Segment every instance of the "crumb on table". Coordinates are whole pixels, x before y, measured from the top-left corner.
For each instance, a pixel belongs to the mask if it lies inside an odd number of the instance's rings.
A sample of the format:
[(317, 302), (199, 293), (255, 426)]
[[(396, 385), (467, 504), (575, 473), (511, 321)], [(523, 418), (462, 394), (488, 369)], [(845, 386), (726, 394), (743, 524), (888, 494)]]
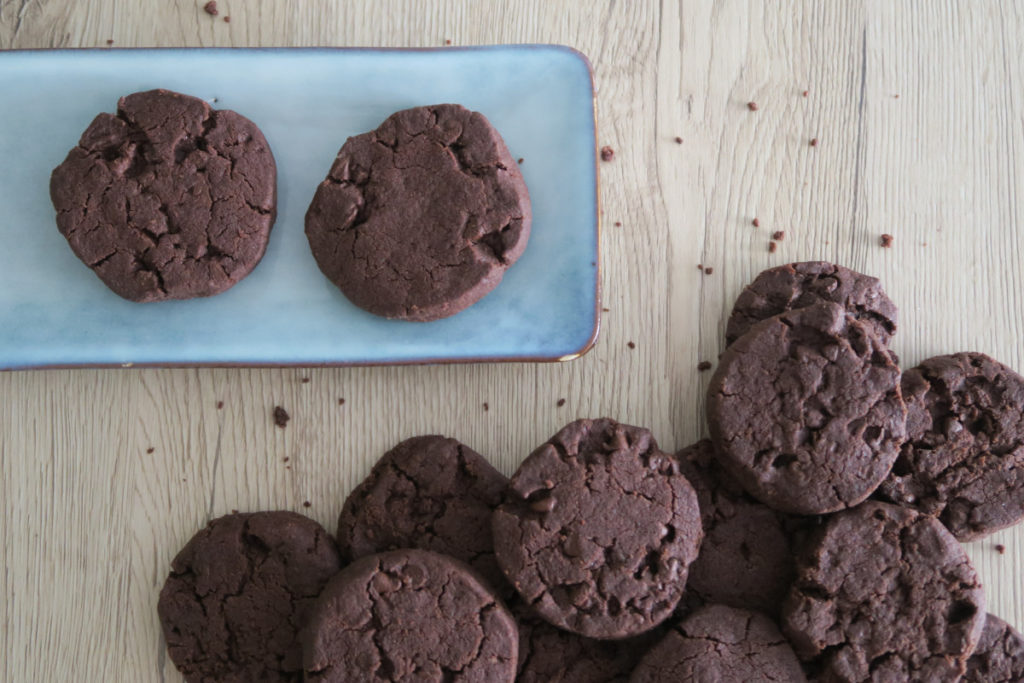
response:
[(775, 253), (777, 250), (777, 242), (773, 241), (770, 241), (769, 244), (768, 249), (769, 253)]
[(146, 451), (147, 454), (151, 454), (155, 452), (155, 448), (153, 447), (149, 447)]
[(757, 103), (753, 101), (747, 102), (747, 106), (750, 111), (757, 111), (759, 107)]
[(312, 507), (312, 503), (308, 500), (303, 502), (303, 507), (308, 508)]
[(615, 152), (613, 148), (609, 146), (603, 146), (600, 151), (600, 156), (602, 161), (608, 162), (614, 159)]
[(636, 346), (634, 342), (632, 341), (628, 341), (627, 344), (628, 348), (633, 349), (635, 349)]
[(345, 404), (345, 399), (343, 398), (339, 398), (338, 401), (338, 405), (340, 406)]
[(561, 407), (565, 405), (566, 401), (566, 399), (564, 398), (560, 398), (556, 403), (556, 407)]
[(224, 405), (224, 402), (222, 401), (217, 401), (216, 406), (217, 410), (219, 410), (223, 409)]
[(706, 361), (700, 361), (697, 366), (697, 370), (701, 372), (708, 370), (712, 367), (712, 362)]
[(802, 96), (806, 98), (807, 97), (808, 97), (809, 92), (808, 90), (804, 90), (803, 92), (802, 90)]
[(524, 163), (524, 158), (518, 158), (516, 163), (520, 165)]
[(225, 16), (223, 20), (224, 20), (225, 23), (230, 23), (231, 17), (229, 16)]
[(772, 240), (780, 241), (784, 239), (785, 235), (784, 231), (779, 230), (772, 233)]
[(684, 142), (683, 141), (682, 137), (678, 136), (677, 135), (674, 139), (674, 140), (676, 143), (677, 144), (681, 144)]
[(820, 141), (816, 137), (811, 139), (809, 143), (811, 147), (816, 147)]
[(882, 234), (880, 237), (880, 246), (884, 248), (890, 248), (892, 244), (894, 239), (892, 235), (888, 234)]
[(203, 7), (204, 11), (211, 16), (217, 16), (219, 13), (217, 8), (217, 4), (216, 0), (208, 0)]
[(615, 227), (621, 227), (622, 225), (623, 224), (619, 221), (616, 221), (614, 224)]
[(107, 39), (105, 43), (109, 46), (114, 44), (114, 40), (112, 39)]
[(760, 223), (759, 218), (755, 217), (754, 219), (753, 217), (752, 223), (753, 227), (760, 227)]
[(489, 411), (489, 406), (488, 402), (484, 402), (483, 405), (483, 410), (486, 411), (484, 412)]
[(290, 416), (286, 410), (281, 406), (276, 406), (273, 410), (273, 418), (275, 426), (284, 429), (290, 419)]
[(1001, 544), (996, 544), (995, 547), (996, 552), (1000, 554), (1004, 554), (1006, 550), (1005, 546)]

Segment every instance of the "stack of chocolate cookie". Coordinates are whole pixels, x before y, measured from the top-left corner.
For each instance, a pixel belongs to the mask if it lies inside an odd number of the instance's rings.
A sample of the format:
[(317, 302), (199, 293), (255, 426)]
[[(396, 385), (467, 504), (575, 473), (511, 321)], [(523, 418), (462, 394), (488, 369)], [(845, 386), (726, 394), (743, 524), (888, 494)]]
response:
[(997, 617), (988, 616), (978, 577), (959, 543), (1016, 522), (1024, 515), (1024, 378), (982, 354), (937, 357), (902, 375), (888, 344), (896, 329), (896, 310), (875, 279), (830, 264), (805, 262), (766, 271), (744, 291), (728, 324), (728, 347), (710, 383), (707, 408), (711, 436), (673, 455), (663, 452), (648, 430), (605, 419), (573, 421), (534, 451), (508, 480), (471, 448), (442, 435), (411, 438), (386, 453), (344, 503), (335, 540), (312, 521), (287, 512), (227, 516), (211, 523), (176, 558), (158, 605), (171, 657), (189, 680), (372, 681), (805, 681), (1024, 681), (1024, 638)]

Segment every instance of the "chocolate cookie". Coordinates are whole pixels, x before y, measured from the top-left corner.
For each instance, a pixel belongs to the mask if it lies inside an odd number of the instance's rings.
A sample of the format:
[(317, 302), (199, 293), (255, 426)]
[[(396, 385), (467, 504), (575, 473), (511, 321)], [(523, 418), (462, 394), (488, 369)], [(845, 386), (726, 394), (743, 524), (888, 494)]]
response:
[(501, 590), (505, 581), (494, 557), (491, 529), (491, 514), (500, 501), (508, 480), (491, 466), (479, 454), (455, 440), (441, 436), (422, 436), (408, 439), (395, 446), (378, 461), (369, 475), (347, 498), (339, 518), (337, 538), (342, 557), (348, 561), (370, 554), (400, 548), (419, 548), (450, 555), (473, 566), (492, 587)]
[(304, 653), (307, 682), (375, 681), (457, 681), (461, 683), (510, 682), (515, 679), (518, 635), (515, 622), (507, 610), (467, 565), (451, 558), (419, 549), (403, 549), (360, 558), (330, 581), (310, 614)]
[(767, 617), (759, 613), (718, 605), (711, 605), (696, 612), (677, 625), (643, 657), (632, 675), (631, 683), (702, 683), (714, 681), (775, 682), (798, 683), (806, 680), (797, 657), (775, 624)]
[(777, 615), (794, 577), (794, 564), (788, 537), (779, 513), (749, 497), (742, 489), (720, 466), (713, 445), (705, 438), (676, 454), (682, 471), (696, 491), (704, 533), (699, 555), (690, 567), (685, 602), (691, 594), (696, 597), (695, 604), (719, 604)]
[(297, 683), (302, 680), (302, 649), (298, 634), (312, 605), (328, 580), (342, 568), (335, 545), (325, 530), (313, 520), (291, 512), (280, 511), (230, 515), (216, 519), (194, 536), (175, 558), (159, 598), (158, 611), (170, 657), (188, 682), (248, 683), (252, 681), (285, 681)]
[(744, 334), (756, 323), (784, 312), (809, 306), (822, 302), (831, 302), (841, 305), (855, 318), (867, 325), (883, 343), (887, 344), (896, 330), (897, 310), (877, 279), (828, 262), (814, 261), (788, 264), (763, 271), (741, 292), (728, 319), (726, 331), (726, 344), (730, 345)]
[(963, 683), (1024, 683), (1024, 637), (1009, 625), (994, 615), (988, 614), (985, 619), (985, 623), (980, 640), (973, 654), (967, 662), (967, 671), (963, 679)]
[(890, 475), (878, 492), (881, 497), (938, 517), (960, 541), (974, 540), (1024, 519), (1024, 377), (982, 353), (958, 353), (929, 359), (903, 374), (902, 387), (908, 409), (907, 437)]
[(984, 599), (978, 576), (960, 544), (937, 520), (902, 507), (870, 500), (859, 507), (832, 516), (819, 539), (798, 562), (797, 579), (783, 607), (783, 626), (799, 656), (820, 663), (826, 681), (952, 681), (964, 673), (965, 663), (979, 641), (985, 616)]
[(724, 465), (748, 492), (775, 509), (798, 514), (820, 514), (851, 507), (865, 499), (886, 477), (904, 440), (906, 411), (900, 393), (900, 370), (890, 353), (865, 324), (846, 314), (839, 304), (825, 303), (786, 312), (756, 324), (723, 354), (708, 389), (707, 413), (712, 439)]
[(121, 97), (116, 115), (99, 113), (50, 179), (50, 194), (57, 213), (57, 225), (75, 253), (114, 292), (127, 299), (140, 302), (208, 296), (223, 292), (250, 273), (265, 253), (276, 210), (276, 164), (266, 140), (254, 123), (230, 110), (213, 110), (204, 100), (164, 90), (154, 90)]
[(525, 249), (531, 226), (529, 195), (519, 169), (500, 136), (483, 115), (453, 103), (409, 109), (393, 114), (374, 131), (347, 139), (324, 182), (320, 184), (306, 215), (306, 234), (319, 268), (356, 306), (385, 317), (419, 321), (442, 319), (466, 308), (493, 290)]
[(674, 457), (661, 452), (649, 431), (604, 419), (571, 422), (526, 459), (511, 479), (506, 501), (494, 512), (494, 544), (499, 565), (527, 604), (540, 616), (556, 626), (595, 638), (623, 638), (649, 630), (670, 615), (683, 593), (689, 566), (696, 556), (702, 533), (696, 496)]
[(513, 608), (519, 627), (519, 659), (517, 683), (626, 683), (643, 654), (663, 635), (661, 628), (625, 640), (599, 641), (556, 628), (525, 610)]

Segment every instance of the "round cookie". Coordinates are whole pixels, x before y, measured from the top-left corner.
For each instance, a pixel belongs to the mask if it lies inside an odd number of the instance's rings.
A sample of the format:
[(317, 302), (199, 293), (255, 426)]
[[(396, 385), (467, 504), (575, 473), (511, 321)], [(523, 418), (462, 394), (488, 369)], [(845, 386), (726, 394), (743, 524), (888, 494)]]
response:
[(506, 270), (524, 251), (530, 231), (531, 211), (528, 192), (518, 167), (500, 136), (483, 115), (453, 103), (408, 109), (393, 114), (375, 130), (348, 139), (315, 194), (305, 219), (305, 232), (320, 270), (358, 307), (385, 317), (426, 322), (450, 316), (473, 304), (497, 286)]
[(707, 413), (712, 440), (726, 468), (753, 497), (783, 512), (808, 515), (832, 512), (856, 505), (872, 493), (887, 475), (904, 439), (906, 410), (900, 393), (900, 370), (890, 353), (865, 324), (846, 314), (839, 304), (825, 303), (786, 312), (752, 326), (749, 332), (724, 352), (708, 388)]
[(981, 638), (974, 652), (967, 662), (967, 671), (963, 679), (963, 683), (1024, 683), (1024, 637), (1005, 622), (989, 613), (985, 619), (985, 624)]
[(928, 359), (902, 376), (903, 394), (908, 406), (907, 437), (890, 475), (879, 490), (880, 497), (938, 517), (960, 541), (974, 540), (1024, 519), (1024, 377), (982, 353), (957, 353)]
[(376, 463), (369, 476), (347, 497), (338, 521), (337, 540), (342, 557), (348, 562), (366, 555), (401, 548), (419, 548), (449, 555), (470, 564), (493, 587), (500, 590), (507, 585), (494, 557), (491, 529), (491, 514), (500, 501), (508, 480), (496, 470), (479, 454), (456, 440), (435, 435), (410, 438), (391, 449)]
[(756, 323), (787, 311), (802, 308), (822, 302), (832, 302), (843, 306), (851, 316), (865, 323), (883, 343), (887, 344), (897, 328), (897, 308), (885, 293), (878, 279), (851, 270), (842, 266), (819, 261), (786, 264), (763, 271), (739, 295), (727, 322), (725, 344), (730, 345), (744, 334)]
[(455, 681), (462, 683), (513, 682), (516, 671), (518, 633), (512, 616), (470, 567), (452, 558), (417, 549), (403, 549), (360, 558), (330, 581), (310, 614), (303, 655), (307, 682), (396, 681), (414, 680)]
[(767, 617), (759, 613), (718, 605), (710, 605), (694, 613), (677, 625), (643, 657), (630, 678), (631, 683), (659, 683), (667, 681), (682, 683), (702, 683), (712, 681), (739, 681), (773, 683), (777, 682), (798, 683), (806, 680), (797, 657), (776, 625)]
[(925, 681), (956, 680), (979, 640), (985, 618), (984, 597), (978, 576), (959, 542), (936, 520), (903, 507), (870, 500), (856, 508), (833, 515), (819, 538), (798, 561), (797, 579), (783, 606), (783, 626), (798, 655), (821, 665), (824, 681)]
[(696, 557), (702, 534), (697, 498), (674, 457), (662, 452), (648, 430), (602, 419), (571, 422), (535, 451), (523, 463), (511, 479), (505, 501), (493, 515), (495, 552), (500, 566), (525, 602), (541, 617), (556, 626), (593, 638), (618, 639), (648, 631), (669, 616), (683, 594), (688, 567)]
[(794, 563), (788, 536), (779, 513), (749, 497), (742, 489), (720, 466), (710, 440), (704, 439), (676, 453), (682, 471), (696, 491), (705, 535), (697, 558), (690, 567), (684, 601), (695, 595), (695, 604), (718, 604), (777, 615), (794, 577)]
[(325, 530), (313, 520), (288, 511), (228, 515), (211, 521), (207, 527), (195, 535), (173, 560), (172, 570), (159, 595), (158, 612), (171, 660), (189, 682), (247, 683), (255, 680), (299, 683), (302, 679), (302, 648), (299, 635), (311, 606), (328, 580), (342, 568), (335, 545)]
[(658, 628), (635, 637), (623, 640), (605, 641), (593, 640), (574, 633), (556, 628), (522, 608), (512, 607), (519, 626), (519, 658), (517, 683), (626, 683), (640, 658), (662, 636), (662, 629)]
[(121, 97), (116, 115), (100, 113), (51, 176), (50, 191), (59, 229), (77, 256), (114, 292), (129, 300), (142, 302), (210, 296), (227, 290), (251, 272), (265, 253), (276, 211), (276, 165), (267, 141), (255, 124), (231, 110), (213, 110), (204, 100), (164, 90), (154, 90)]

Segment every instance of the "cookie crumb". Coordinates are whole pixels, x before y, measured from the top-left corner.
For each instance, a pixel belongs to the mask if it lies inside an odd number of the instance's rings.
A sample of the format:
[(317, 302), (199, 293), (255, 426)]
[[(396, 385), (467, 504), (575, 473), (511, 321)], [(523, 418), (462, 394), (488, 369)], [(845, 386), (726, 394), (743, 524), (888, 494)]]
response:
[(304, 377), (302, 378), (301, 379), (301, 383), (306, 384), (310, 382), (311, 381), (309, 377)]
[(701, 372), (708, 370), (712, 367), (712, 363), (708, 361), (702, 361), (698, 363), (697, 368), (698, 371)]
[(284, 408), (280, 406), (276, 406), (273, 410), (273, 418), (275, 426), (284, 429), (290, 419), (290, 416)]
[(996, 544), (994, 547), (997, 553), (1001, 554), (1000, 555), (1004, 554), (1006, 549), (1004, 545), (1000, 544)]
[(147, 454), (151, 454), (155, 452), (155, 448), (153, 447), (149, 447), (146, 451)]
[(608, 146), (601, 147), (600, 154), (601, 160), (607, 162), (613, 160), (615, 153), (612, 147)]
[(706, 266), (703, 271), (705, 275), (711, 275), (713, 272), (713, 267), (709, 266)]
[(752, 221), (752, 224), (754, 228), (760, 227), (760, 223), (759, 218), (755, 217)]
[(561, 407), (565, 405), (566, 401), (566, 399), (564, 398), (560, 398), (556, 403), (556, 407)]
[(633, 349), (635, 349), (636, 346), (634, 342), (632, 341), (628, 341), (627, 344), (628, 348)]
[(109, 46), (114, 44), (114, 40), (112, 39), (107, 39), (105, 43)]
[(781, 231), (777, 231), (773, 232), (772, 237), (773, 240), (779, 241), (783, 240), (785, 236), (785, 232), (780, 230)]
[(893, 95), (894, 99), (899, 99), (900, 95), (899, 94), (895, 94)]
[(605, 312), (610, 312), (610, 309), (608, 308), (602, 308), (602, 311)]
[(483, 409), (485, 412), (489, 411), (489, 404), (486, 402), (484, 402), (483, 405)]
[(697, 269), (703, 272), (703, 265), (700, 263), (697, 264)]
[(758, 106), (756, 102), (751, 101), (747, 103), (747, 106), (750, 111), (757, 111), (759, 107)]
[(223, 20), (226, 23), (230, 23), (231, 17), (229, 16), (225, 16)]
[(219, 410), (223, 409), (224, 405), (224, 402), (222, 401), (217, 401), (216, 406), (217, 410)]
[(209, 0), (203, 7), (204, 11), (211, 16), (217, 16), (219, 13), (217, 8), (217, 4), (216, 0)]
[(889, 234), (882, 234), (880, 237), (880, 246), (884, 248), (890, 248), (893, 242), (893, 236)]
[(312, 507), (312, 503), (308, 500), (303, 502), (303, 507), (308, 508)]
[(517, 164), (522, 165), (524, 162), (524, 158), (518, 158), (517, 160)]
[(451, 45), (452, 43), (451, 39), (445, 39), (445, 45)]
[(819, 141), (816, 137), (811, 139), (809, 143), (811, 147), (816, 147)]
[(240, 511), (236, 509), (232, 509), (231, 512), (231, 514), (238, 514), (239, 512)]
[(679, 136), (675, 136), (674, 140), (676, 144), (681, 144), (683, 143), (683, 139)]
[(339, 398), (338, 401), (338, 405), (340, 406), (345, 404), (345, 399), (343, 398)]
[(288, 463), (290, 461), (290, 457), (284, 457), (283, 460), (284, 463)]
[(808, 97), (809, 93), (809, 91), (808, 90), (804, 90), (803, 92), (802, 90), (802, 97)]
[(614, 224), (615, 227), (622, 227), (622, 223), (620, 221), (616, 221)]
[(769, 244), (768, 249), (769, 253), (775, 253), (777, 250), (777, 243), (773, 241), (772, 240)]

